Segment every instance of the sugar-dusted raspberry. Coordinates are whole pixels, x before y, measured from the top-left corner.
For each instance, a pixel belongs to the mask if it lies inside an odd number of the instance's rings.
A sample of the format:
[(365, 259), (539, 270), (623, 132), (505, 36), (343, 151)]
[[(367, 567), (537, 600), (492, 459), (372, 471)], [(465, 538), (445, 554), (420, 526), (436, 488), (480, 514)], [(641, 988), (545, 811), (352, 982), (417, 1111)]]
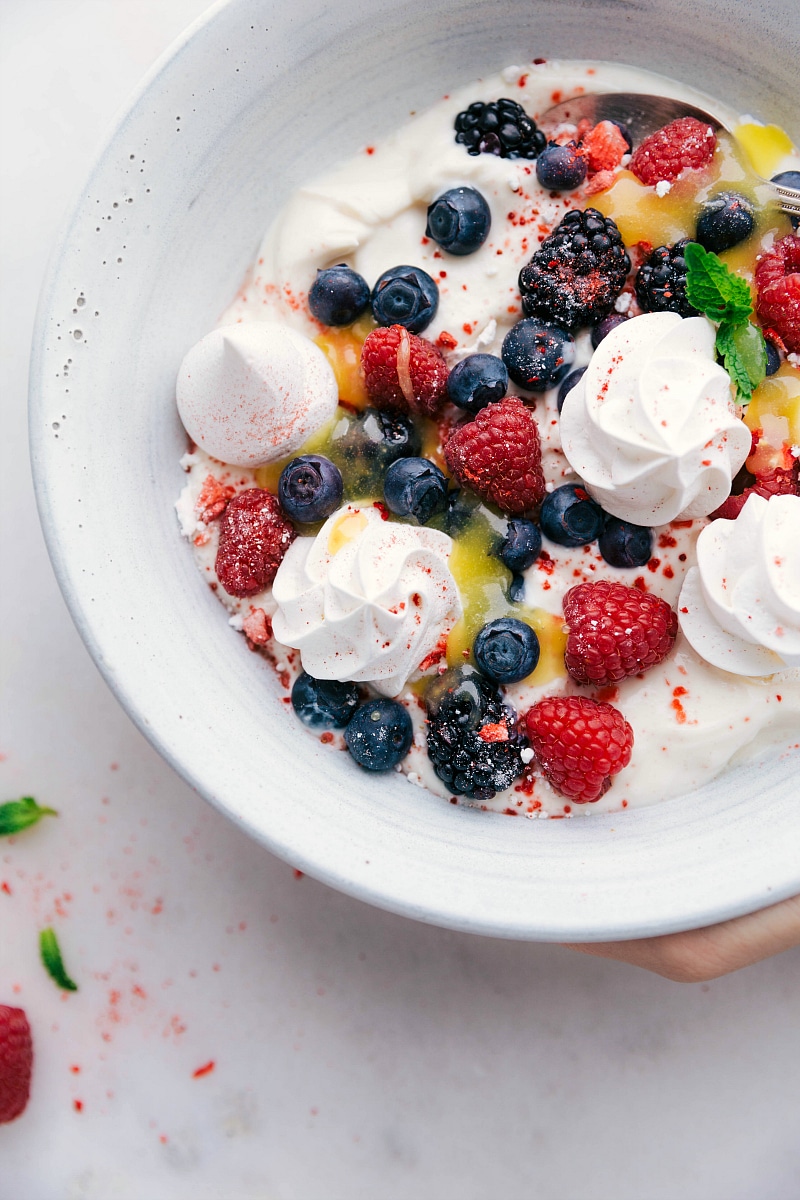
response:
[(755, 279), (757, 294), (757, 313), (762, 324), (777, 333), (788, 351), (800, 354), (800, 235), (790, 235), (777, 242), (771, 251), (762, 256), (756, 268)]
[(540, 440), (535, 418), (518, 397), (511, 396), (483, 407), (473, 421), (455, 428), (445, 446), (445, 457), (448, 468), (459, 484), (470, 489), (483, 499), (495, 504), (506, 514), (519, 514), (529, 511), (541, 502), (545, 494), (545, 482), (542, 470)]
[(717, 142), (716, 134), (711, 126), (691, 117), (684, 117), (670, 123), (647, 137), (634, 152), (628, 169), (643, 183), (652, 186), (661, 181), (674, 181), (685, 169), (697, 169), (706, 165), (713, 157)]
[(230, 596), (247, 597), (254, 595), (271, 585), (286, 551), (296, 535), (295, 530), (282, 514), (277, 499), (267, 491), (259, 488), (251, 488), (242, 492), (229, 502), (220, 520), (220, 536), (215, 568), (220, 584)]
[(199, 521), (207, 523), (219, 517), (235, 493), (235, 487), (228, 485), (223, 485), (214, 475), (209, 473), (203, 483), (195, 504), (195, 513)]
[(549, 697), (538, 702), (527, 714), (526, 727), (532, 749), (547, 779), (556, 790), (576, 803), (592, 803), (597, 801), (611, 785), (611, 778), (629, 764), (633, 743), (633, 731), (621, 713), (611, 705), (583, 697)]
[(618, 125), (608, 120), (601, 121), (582, 136), (581, 143), (586, 156), (589, 170), (592, 174), (603, 171), (610, 171), (619, 165), (623, 157), (628, 151), (628, 145)]
[(33, 1051), (30, 1027), (24, 1011), (18, 1008), (0, 1005), (0, 1124), (12, 1121), (23, 1113), (29, 1098), (33, 1058)]
[(568, 672), (576, 682), (601, 686), (618, 682), (627, 677), (645, 671), (663, 660), (673, 647), (678, 627), (677, 616), (664, 599), (619, 583), (600, 580), (575, 586), (565, 594), (563, 608), (569, 629), (565, 657)]
[(448, 368), (442, 355), (435, 345), (412, 333), (400, 324), (373, 330), (366, 339), (362, 349), (361, 362), (366, 389), (374, 406), (381, 409), (407, 412), (432, 417), (437, 416), (446, 401)]

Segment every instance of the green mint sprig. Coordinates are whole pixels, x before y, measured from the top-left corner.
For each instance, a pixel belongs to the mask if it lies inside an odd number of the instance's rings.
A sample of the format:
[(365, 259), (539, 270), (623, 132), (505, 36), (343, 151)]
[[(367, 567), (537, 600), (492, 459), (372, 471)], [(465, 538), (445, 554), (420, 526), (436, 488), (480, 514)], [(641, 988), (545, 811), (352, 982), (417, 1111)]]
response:
[(46, 970), (58, 987), (68, 991), (77, 991), (78, 987), (68, 974), (65, 968), (56, 934), (52, 927), (41, 931), (39, 939), (41, 958)]
[(744, 404), (748, 403), (754, 390), (766, 376), (767, 357), (765, 340), (759, 328), (750, 322), (753, 311), (750, 288), (745, 280), (731, 271), (715, 253), (707, 251), (697, 243), (691, 242), (685, 247), (684, 256), (687, 267), (687, 297), (691, 305), (717, 325), (716, 348), (736, 387), (739, 401)]
[(34, 797), (24, 797), (20, 799), (0, 804), (0, 837), (12, 836), (35, 824), (45, 815), (58, 816), (57, 811), (51, 808), (39, 806)]

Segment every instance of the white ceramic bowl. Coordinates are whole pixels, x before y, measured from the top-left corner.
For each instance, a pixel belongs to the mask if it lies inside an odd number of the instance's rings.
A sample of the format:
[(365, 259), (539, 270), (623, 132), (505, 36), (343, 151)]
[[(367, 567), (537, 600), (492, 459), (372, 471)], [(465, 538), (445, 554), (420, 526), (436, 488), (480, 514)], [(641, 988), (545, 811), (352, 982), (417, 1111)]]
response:
[(40, 512), (57, 575), (80, 632), (115, 693), (148, 738), (196, 789), (277, 854), (325, 882), (388, 909), (438, 924), (514, 938), (565, 940), (622, 938), (692, 927), (757, 908), (800, 890), (798, 762), (784, 758), (737, 770), (692, 795), (626, 815), (548, 822), (517, 820), (450, 806), (397, 776), (371, 777), (307, 736), (280, 698), (272, 670), (229, 629), (223, 609), (200, 580), (187, 545), (179, 538), (173, 503), (183, 479), (177, 463), (185, 444), (174, 406), (174, 380), (182, 356), (212, 325), (235, 292), (273, 213), (297, 184), (390, 129), (455, 85), (532, 56), (615, 59), (642, 65), (691, 83), (743, 110), (779, 121), (797, 137), (795, 0), (767, 0), (758, 7), (733, 0), (597, 0), (490, 0), (373, 0), (369, 6), (320, 0), (234, 0), (213, 8), (153, 70), (105, 148), (65, 229), (45, 284), (33, 348), (31, 431)]

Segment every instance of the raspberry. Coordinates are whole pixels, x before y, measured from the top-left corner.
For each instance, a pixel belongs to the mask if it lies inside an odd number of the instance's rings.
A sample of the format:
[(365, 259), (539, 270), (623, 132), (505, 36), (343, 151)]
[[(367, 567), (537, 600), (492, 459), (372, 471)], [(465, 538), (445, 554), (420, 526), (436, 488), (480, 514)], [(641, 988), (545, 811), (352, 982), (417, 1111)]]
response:
[(258, 488), (251, 488), (242, 492), (228, 503), (220, 522), (220, 536), (215, 568), (220, 584), (230, 596), (248, 597), (256, 594), (271, 584), (287, 549), (296, 536), (295, 530), (280, 511), (277, 499), (268, 492)]
[(446, 391), (448, 368), (440, 351), (431, 343), (407, 330), (400, 324), (373, 330), (366, 339), (362, 349), (361, 362), (366, 388), (373, 406), (392, 411), (410, 411), (418, 415), (433, 417), (438, 415), (447, 397)]
[(547, 779), (555, 789), (576, 803), (592, 803), (597, 801), (611, 785), (611, 778), (629, 764), (633, 743), (633, 731), (620, 712), (610, 704), (583, 697), (549, 697), (538, 702), (528, 713), (526, 719), (527, 732), (535, 755)]
[(758, 316), (763, 325), (777, 332), (789, 352), (800, 353), (800, 236), (790, 235), (778, 241), (770, 252), (762, 256), (755, 271), (755, 282), (758, 295), (757, 304)]
[(730, 495), (718, 509), (711, 515), (711, 519), (721, 518), (731, 520), (737, 517), (750, 495), (757, 494), (768, 500), (773, 496), (789, 494), (800, 496), (800, 460), (797, 460), (791, 468), (778, 468), (768, 473), (755, 477), (755, 483), (744, 488), (740, 494)]
[(589, 170), (592, 174), (602, 171), (610, 171), (619, 165), (623, 156), (628, 152), (628, 145), (618, 125), (610, 121), (603, 120), (582, 137), (582, 146), (587, 158)]
[(662, 661), (673, 647), (678, 628), (677, 615), (663, 599), (623, 584), (601, 580), (575, 586), (564, 596), (563, 609), (569, 628), (565, 657), (568, 672), (576, 682), (607, 685), (644, 671)]
[(0, 1124), (12, 1121), (23, 1113), (29, 1098), (33, 1057), (31, 1032), (25, 1013), (21, 1009), (0, 1005)]
[(691, 117), (685, 117), (674, 121), (653, 133), (643, 141), (633, 154), (629, 168), (643, 184), (652, 186), (661, 181), (674, 181), (685, 169), (698, 169), (710, 162), (714, 155), (717, 139), (712, 127)]
[(448, 468), (459, 484), (469, 488), (481, 498), (496, 505), (506, 514), (520, 514), (528, 511), (541, 502), (545, 494), (545, 484), (541, 463), (541, 453), (538, 429), (533, 415), (517, 397), (511, 396), (483, 407), (473, 421), (455, 428), (445, 446), (445, 458)]

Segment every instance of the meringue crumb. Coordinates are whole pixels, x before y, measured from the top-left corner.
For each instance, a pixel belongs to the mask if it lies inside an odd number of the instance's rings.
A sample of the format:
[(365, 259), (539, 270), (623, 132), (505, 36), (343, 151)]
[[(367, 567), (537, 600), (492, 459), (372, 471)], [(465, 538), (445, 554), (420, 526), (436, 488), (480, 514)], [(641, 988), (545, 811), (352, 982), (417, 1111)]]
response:
[(617, 297), (614, 305), (615, 311), (619, 313), (626, 313), (630, 309), (633, 298), (632, 293), (624, 292)]
[(409, 783), (422, 788), (425, 788), (425, 784), (420, 774), (412, 771), (407, 773), (405, 777)]
[(525, 747), (520, 753), (520, 757), (522, 762), (527, 765), (531, 762), (534, 756), (534, 751), (529, 747)]
[(504, 81), (509, 84), (516, 84), (519, 80), (524, 72), (522, 67), (515, 65), (511, 65), (500, 72)]
[(665, 180), (660, 180), (655, 186), (655, 192), (659, 197), (663, 197), (671, 191), (672, 187), (672, 183)]
[(182, 469), (187, 472), (200, 461), (199, 456), (196, 452), (187, 452), (179, 459), (179, 464)]
[(244, 619), (241, 613), (236, 613), (229, 618), (228, 623), (234, 630), (241, 631), (243, 630)]

